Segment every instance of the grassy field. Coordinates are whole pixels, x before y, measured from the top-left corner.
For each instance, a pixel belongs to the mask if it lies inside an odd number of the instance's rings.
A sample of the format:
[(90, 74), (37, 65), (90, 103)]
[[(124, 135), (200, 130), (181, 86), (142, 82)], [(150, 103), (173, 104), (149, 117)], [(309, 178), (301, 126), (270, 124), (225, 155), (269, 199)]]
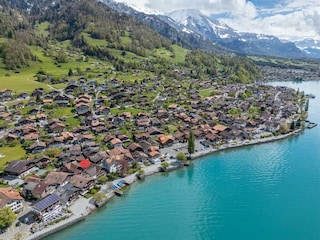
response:
[(200, 94), (202, 98), (203, 96), (203, 98), (212, 96), (212, 90), (210, 90), (204, 89), (206, 90), (200, 90)]
[(114, 108), (110, 110), (112, 111), (110, 112), (114, 115), (116, 115), (121, 114), (125, 112), (129, 112), (133, 115), (137, 115), (139, 112), (143, 112), (143, 110), (134, 108), (127, 108), (123, 109)]
[(81, 120), (79, 118), (69, 117), (64, 121), (62, 122), (67, 125), (67, 129), (70, 130), (72, 130), (74, 127), (79, 126), (80, 126)]
[(26, 154), (25, 150), (20, 146), (15, 146), (17, 147), (1, 147), (0, 150), (0, 154), (1, 154), (5, 157), (0, 158), (0, 171), (3, 171), (8, 161), (17, 160), (25, 158)]
[(41, 35), (45, 37), (48, 37), (49, 35), (48, 29), (49, 25), (49, 22), (45, 21), (47, 22), (40, 23), (42, 24), (37, 24), (35, 27), (35, 32), (38, 36), (42, 36)]
[(61, 108), (56, 108), (52, 110), (51, 110), (49, 114), (51, 118), (55, 118), (68, 117), (72, 116), (75, 114), (71, 111), (75, 109), (72, 107), (62, 107), (64, 108), (59, 107)]

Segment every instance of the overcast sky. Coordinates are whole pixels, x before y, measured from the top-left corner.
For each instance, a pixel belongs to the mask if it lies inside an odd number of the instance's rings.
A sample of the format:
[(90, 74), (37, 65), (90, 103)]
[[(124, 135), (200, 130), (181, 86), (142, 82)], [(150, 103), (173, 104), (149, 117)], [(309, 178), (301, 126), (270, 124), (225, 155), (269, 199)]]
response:
[(221, 20), (236, 30), (243, 32), (251, 32), (275, 35), (276, 36), (283, 39), (294, 40), (309, 38), (320, 40), (320, 0), (253, 0), (249, 1), (243, 0), (115, 0), (117, 1), (135, 5), (142, 8), (149, 8), (158, 10), (162, 12), (168, 12), (180, 9), (198, 9), (203, 13), (214, 18)]

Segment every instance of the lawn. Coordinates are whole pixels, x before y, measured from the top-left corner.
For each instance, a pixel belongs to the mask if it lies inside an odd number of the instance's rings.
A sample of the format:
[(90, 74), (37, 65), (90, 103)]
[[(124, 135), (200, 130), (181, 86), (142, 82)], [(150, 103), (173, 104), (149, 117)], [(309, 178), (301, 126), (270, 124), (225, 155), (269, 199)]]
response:
[(114, 115), (120, 114), (125, 112), (129, 112), (133, 115), (137, 115), (139, 112), (143, 112), (143, 110), (134, 108), (124, 108), (126, 109), (113, 108), (112, 110), (111, 108), (111, 113)]
[(68, 118), (64, 121), (62, 122), (67, 125), (68, 125), (68, 130), (70, 130), (75, 127), (78, 126), (80, 126), (81, 120), (78, 118), (70, 117)]
[(210, 90), (206, 89), (204, 90), (200, 90), (200, 93), (201, 97), (208, 97), (212, 96), (212, 94), (213, 90)]
[(49, 36), (49, 32), (48, 30), (49, 26), (49, 22), (45, 21), (47, 22), (40, 23), (42, 24), (37, 24), (35, 27), (35, 31), (37, 35), (47, 37)]
[(55, 118), (68, 117), (72, 116), (75, 114), (71, 111), (75, 109), (72, 107), (62, 107), (60, 108), (56, 108), (52, 110), (51, 110), (49, 114), (51, 118)]
[(15, 146), (17, 147), (1, 147), (0, 150), (0, 154), (1, 154), (5, 157), (0, 158), (0, 171), (2, 171), (5, 167), (8, 161), (17, 160), (25, 158), (26, 154), (25, 150), (20, 146)]

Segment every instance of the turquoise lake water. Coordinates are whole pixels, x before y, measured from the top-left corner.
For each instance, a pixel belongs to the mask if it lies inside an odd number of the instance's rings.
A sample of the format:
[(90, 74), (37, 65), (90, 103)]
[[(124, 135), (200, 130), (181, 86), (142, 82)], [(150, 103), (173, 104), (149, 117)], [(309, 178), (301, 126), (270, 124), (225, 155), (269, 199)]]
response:
[[(182, 239), (186, 240), (199, 239), (204, 239), (287, 240), (320, 240), (320, 234), (320, 125), (312, 129), (307, 129), (298, 136), (275, 142), (225, 151), (201, 158), (193, 162), (192, 166), (171, 173), (154, 175), (134, 184), (127, 190), (122, 198), (115, 197), (106, 205), (81, 222), (46, 239), (73, 239), (77, 240), (100, 239)], [(286, 83), (274, 83), (278, 85), (285, 85), (317, 95), (315, 99), (310, 99), (309, 112), (309, 120), (320, 123), (320, 82), (304, 82), (300, 84)]]

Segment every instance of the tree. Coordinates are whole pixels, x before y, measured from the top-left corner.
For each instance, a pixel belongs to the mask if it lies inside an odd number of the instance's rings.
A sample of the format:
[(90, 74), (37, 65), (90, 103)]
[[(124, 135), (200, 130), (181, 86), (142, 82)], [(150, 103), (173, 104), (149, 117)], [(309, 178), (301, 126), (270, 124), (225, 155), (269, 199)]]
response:
[(176, 156), (177, 159), (184, 162), (184, 161), (188, 160), (187, 159), (186, 155), (182, 152), (178, 152)]
[(68, 75), (69, 76), (73, 76), (73, 72), (71, 68), (69, 68)]
[(104, 175), (102, 176), (97, 180), (98, 184), (104, 184), (108, 181), (108, 177)]
[(0, 208), (0, 228), (2, 228), (10, 226), (16, 219), (16, 214), (12, 211), (10, 207), (3, 207), (5, 208)]
[(309, 99), (307, 99), (305, 106), (305, 111), (307, 112), (309, 108)]
[(192, 155), (195, 151), (195, 139), (193, 131), (190, 131), (188, 141), (188, 152), (190, 155), (191, 157), (191, 153)]
[(162, 162), (161, 165), (162, 168), (167, 169), (169, 167), (169, 163), (167, 162)]
[(98, 203), (103, 201), (104, 200), (106, 196), (105, 193), (102, 192), (98, 192), (94, 194), (92, 198), (94, 201)]

